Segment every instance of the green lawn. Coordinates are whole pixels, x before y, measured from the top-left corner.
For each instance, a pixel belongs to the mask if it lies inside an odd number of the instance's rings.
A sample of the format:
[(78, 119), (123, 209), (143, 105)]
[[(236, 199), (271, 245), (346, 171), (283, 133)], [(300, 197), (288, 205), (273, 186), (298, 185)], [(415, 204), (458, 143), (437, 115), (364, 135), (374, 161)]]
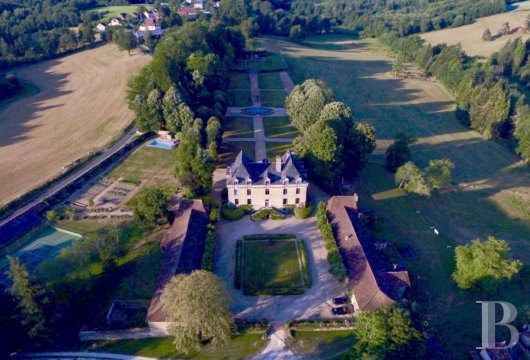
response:
[(354, 338), (353, 334), (351, 330), (339, 330), (337, 331), (294, 331), (294, 337), (288, 338), (288, 342), (298, 354), (303, 355), (305, 359), (342, 360), (350, 348), (353, 346)]
[[(263, 39), (264, 47), (285, 54), (294, 82), (299, 83), (308, 78), (322, 79), (332, 88), (335, 98), (350, 105), (356, 121), (370, 123), (375, 127), (378, 145), (371, 164), (364, 172), (361, 180), (354, 190), (359, 194), (361, 207), (375, 210), (377, 215), (383, 218), (382, 229), (376, 236), (393, 244), (387, 251), (390, 262), (403, 263), (410, 272), (413, 285), (407, 296), (420, 305), (439, 341), (446, 351), (448, 359), (459, 359), (465, 357), (465, 350), (476, 346), (480, 341), (480, 307), (475, 302), (479, 300), (505, 299), (515, 304), (519, 311), (518, 322), (523, 323), (530, 317), (530, 302), (527, 295), (530, 290), (529, 271), (524, 271), (508, 283), (503, 284), (496, 295), (486, 295), (476, 291), (464, 291), (457, 289), (450, 277), (454, 269), (454, 249), (456, 245), (492, 235), (505, 240), (511, 245), (513, 255), (521, 258), (526, 264), (530, 263), (530, 222), (526, 216), (525, 194), (530, 193), (528, 170), (516, 165), (518, 159), (502, 146), (484, 138), (462, 125), (456, 118), (454, 99), (440, 83), (413, 79), (403, 80), (390, 76), (392, 61), (381, 49), (371, 50), (377, 43), (360, 42), (353, 38), (347, 44), (344, 37), (325, 36), (318, 39), (310, 38), (310, 47), (297, 45), (276, 37)], [(387, 173), (380, 164), (384, 159), (384, 151), (398, 131), (417, 137), (419, 141), (411, 147), (413, 160), (422, 168), (432, 159), (448, 158), (455, 163), (454, 180), (465, 185), (425, 199), (408, 196), (396, 188), (392, 174)], [(419, 260), (406, 260), (395, 251), (398, 245), (410, 245), (418, 255)], [(268, 153), (270, 158), (279, 147), (269, 144)], [(433, 235), (432, 226), (439, 230), (440, 236)]]
[(277, 71), (288, 70), (288, 69), (283, 62), (281, 56), (276, 54), (270, 54), (264, 59), (257, 61), (239, 61), (231, 65), (231, 69), (242, 70), (255, 69), (261, 71)]
[(291, 240), (244, 240), (243, 245), (243, 289), (245, 294), (252, 295), (276, 295), (299, 294), (304, 291), (303, 281), (302, 280), (296, 242)]
[(265, 136), (271, 138), (295, 138), (298, 134), (296, 127), (292, 126), (288, 117), (263, 117), (263, 121), (265, 133)]
[(249, 89), (250, 87), (250, 82), (249, 73), (231, 72), (229, 73), (230, 83), (230, 88), (233, 89)]
[(89, 9), (85, 11), (91, 11), (101, 13), (105, 16), (105, 19), (109, 19), (117, 16), (122, 13), (131, 14), (137, 10), (139, 6), (144, 6), (148, 9), (152, 9), (152, 6), (147, 4), (134, 4), (136, 5), (124, 6), (109, 6)]
[(160, 358), (176, 358), (199, 359), (245, 359), (260, 352), (265, 347), (266, 343), (262, 333), (244, 333), (235, 337), (225, 346), (219, 349), (213, 349), (207, 346), (203, 350), (186, 355), (175, 350), (175, 348), (170, 338), (160, 338), (132, 340), (107, 341), (98, 343), (95, 347), (91, 347), (87, 350), (92, 351), (113, 353)]
[(126, 180), (134, 182), (144, 181), (148, 184), (166, 184), (172, 186), (177, 186), (177, 181), (174, 176), (173, 172), (175, 164), (175, 150), (163, 149), (151, 147), (145, 145), (136, 150), (130, 155), (117, 167), (108, 175), (115, 179), (122, 177)]
[(286, 143), (278, 143), (268, 142), (266, 143), (267, 155), (269, 161), (274, 161), (275, 157), (279, 155), (279, 156), (283, 156), (287, 150), (292, 150), (292, 144)]
[(222, 164), (233, 162), (235, 158), (242, 149), (244, 153), (250, 160), (255, 160), (255, 141), (250, 141), (248, 142), (223, 142), (223, 143), (219, 152), (219, 162)]
[(250, 117), (226, 117), (223, 123), (224, 137), (250, 138), (254, 137), (253, 123), (253, 119)]
[(260, 90), (261, 89), (270, 89), (283, 90), (284, 88), (283, 84), (280, 77), (280, 73), (278, 72), (267, 72), (265, 73), (259, 73), (259, 78), (258, 82)]
[(286, 93), (283, 91), (260, 91), (260, 96), (261, 104), (262, 106), (273, 107), (285, 107), (285, 103)]
[(250, 90), (231, 90), (228, 92), (228, 96), (229, 106), (238, 107), (248, 107), (252, 105)]

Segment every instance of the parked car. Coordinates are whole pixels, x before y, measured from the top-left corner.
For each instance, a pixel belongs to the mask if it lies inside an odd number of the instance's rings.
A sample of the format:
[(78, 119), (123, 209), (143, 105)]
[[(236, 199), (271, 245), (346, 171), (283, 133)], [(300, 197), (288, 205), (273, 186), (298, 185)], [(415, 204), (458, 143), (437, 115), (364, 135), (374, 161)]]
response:
[(342, 306), (340, 307), (336, 307), (332, 308), (332, 313), (335, 315), (345, 315), (351, 313), (350, 308), (346, 306)]
[(345, 297), (337, 297), (333, 298), (333, 304), (336, 305), (343, 305), (348, 303), (348, 298), (344, 296)]

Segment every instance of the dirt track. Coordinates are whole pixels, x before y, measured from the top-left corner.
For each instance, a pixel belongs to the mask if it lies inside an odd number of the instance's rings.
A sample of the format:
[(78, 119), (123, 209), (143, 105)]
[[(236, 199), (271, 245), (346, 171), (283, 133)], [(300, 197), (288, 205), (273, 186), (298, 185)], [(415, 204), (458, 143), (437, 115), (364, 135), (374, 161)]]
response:
[(18, 196), (34, 188), (60, 173), (65, 165), (94, 151), (104, 148), (108, 143), (122, 134), (124, 129), (132, 122), (133, 116), (125, 102), (126, 81), (141, 69), (150, 59), (148, 55), (135, 54), (131, 56), (118, 50), (114, 45), (106, 45), (95, 49), (85, 51), (66, 57), (18, 69), (14, 72), (20, 78), (36, 85), (41, 90), (38, 94), (16, 101), (0, 111), (0, 205), (4, 204)]

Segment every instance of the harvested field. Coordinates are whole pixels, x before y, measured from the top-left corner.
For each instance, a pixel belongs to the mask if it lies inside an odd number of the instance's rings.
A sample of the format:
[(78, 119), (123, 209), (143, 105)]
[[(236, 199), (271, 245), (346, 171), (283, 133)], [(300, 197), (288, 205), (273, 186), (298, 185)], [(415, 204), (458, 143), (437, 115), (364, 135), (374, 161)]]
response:
[(125, 98), (126, 83), (130, 76), (134, 75), (149, 61), (150, 57), (142, 54), (134, 54), (130, 56), (125, 52), (120, 52), (114, 45), (107, 45), (65, 57), (17, 69), (13, 71), (20, 79), (32, 83), (40, 89), (39, 93), (12, 103), (0, 110), (0, 203), (1, 205), (57, 176), (65, 166), (95, 151), (101, 150), (113, 140), (118, 138), (133, 121), (133, 115), (126, 105)]
[[(445, 43), (449, 45), (461, 44), (464, 51), (471, 56), (489, 57), (493, 53), (500, 50), (509, 40), (513, 40), (520, 37), (524, 40), (530, 37), (530, 33), (525, 28), (525, 22), (526, 18), (530, 13), (527, 8), (521, 6), (521, 10), (513, 11), (477, 19), (474, 23), (456, 28), (452, 28), (426, 33), (421, 35), (422, 39), (434, 45)], [(508, 35), (504, 36), (499, 36), (498, 31), (504, 22), (508, 22), (510, 26), (510, 31)], [(494, 41), (484, 41), (481, 35), (489, 28), (494, 38)]]

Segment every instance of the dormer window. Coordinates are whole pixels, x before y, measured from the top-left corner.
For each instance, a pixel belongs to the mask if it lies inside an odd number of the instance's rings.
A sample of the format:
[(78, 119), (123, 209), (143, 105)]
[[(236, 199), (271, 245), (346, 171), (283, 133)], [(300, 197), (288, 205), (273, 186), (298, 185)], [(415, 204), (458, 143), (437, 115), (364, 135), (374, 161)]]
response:
[(301, 184), (302, 180), (302, 179), (298, 177), (296, 180), (297, 185), (298, 184)]
[(265, 180), (265, 185), (270, 185), (270, 180), (268, 179)]
[(251, 185), (252, 183), (253, 182), (249, 179), (247, 179), (246, 182), (247, 185)]
[(288, 185), (289, 182), (287, 178), (286, 178), (282, 180), (283, 185)]
[(238, 179), (234, 179), (233, 183), (235, 184), (233, 185), (238, 185), (239, 183)]

